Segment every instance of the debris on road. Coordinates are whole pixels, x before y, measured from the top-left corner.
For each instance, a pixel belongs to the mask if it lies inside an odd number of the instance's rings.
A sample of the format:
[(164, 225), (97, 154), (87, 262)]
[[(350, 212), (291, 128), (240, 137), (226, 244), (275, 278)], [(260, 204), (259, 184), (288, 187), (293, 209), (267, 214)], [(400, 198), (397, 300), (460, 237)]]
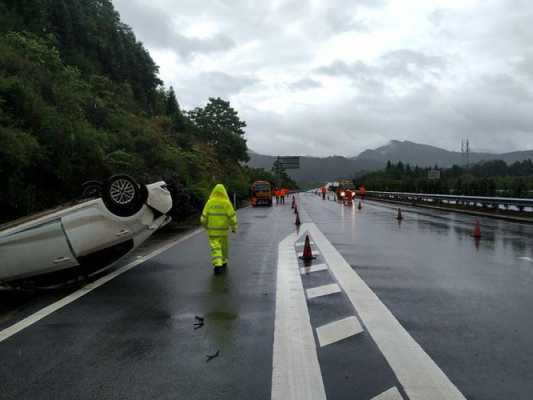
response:
[(212, 359), (217, 358), (220, 354), (220, 350), (218, 350), (212, 355), (206, 355), (206, 363), (211, 361)]

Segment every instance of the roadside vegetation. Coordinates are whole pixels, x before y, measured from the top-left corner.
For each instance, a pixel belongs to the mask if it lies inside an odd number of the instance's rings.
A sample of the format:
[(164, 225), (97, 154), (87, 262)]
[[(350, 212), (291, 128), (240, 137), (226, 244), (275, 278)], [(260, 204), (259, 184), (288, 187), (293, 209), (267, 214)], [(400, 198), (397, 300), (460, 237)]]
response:
[(450, 194), (464, 195), (495, 196), (530, 197), (533, 193), (533, 161), (529, 160), (508, 164), (500, 160), (493, 160), (476, 164), (468, 168), (455, 165), (446, 169), (434, 167), (440, 171), (440, 179), (428, 179), (428, 172), (433, 168), (422, 168), (399, 162), (395, 165), (389, 161), (385, 169), (380, 171), (372, 172), (356, 178), (357, 184), (364, 184), (367, 190)]
[(181, 188), (183, 218), (199, 207), (215, 183), (221, 182), (240, 199), (247, 198), (250, 181), (260, 178), (272, 178), (271, 172), (247, 168), (244, 164), (248, 159), (245, 131), (246, 124), (228, 102), (220, 98), (210, 98), (204, 106), (188, 111), (182, 110), (172, 87), (166, 88), (158, 77), (158, 67), (127, 25), (122, 23), (110, 0), (0, 0), (0, 223), (75, 199), (81, 192), (81, 184), (90, 179), (103, 179), (115, 173), (128, 173), (142, 183), (163, 179)]

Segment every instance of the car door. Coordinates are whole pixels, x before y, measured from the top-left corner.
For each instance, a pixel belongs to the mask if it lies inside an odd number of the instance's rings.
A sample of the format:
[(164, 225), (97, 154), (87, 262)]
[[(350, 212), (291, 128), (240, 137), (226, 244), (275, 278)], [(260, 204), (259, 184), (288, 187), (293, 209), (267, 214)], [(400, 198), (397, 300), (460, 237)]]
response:
[(78, 263), (70, 247), (60, 220), (58, 219), (33, 226), (29, 226), (19, 231), (0, 236), (0, 280), (9, 280), (47, 273), (76, 266)]
[(134, 216), (125, 218), (116, 216), (109, 212), (101, 200), (95, 200), (87, 203), (85, 206), (63, 216), (62, 221), (64, 227), (68, 238), (77, 257), (85, 256), (110, 247), (133, 238), (141, 229), (147, 229), (142, 224), (143, 213), (140, 212)]

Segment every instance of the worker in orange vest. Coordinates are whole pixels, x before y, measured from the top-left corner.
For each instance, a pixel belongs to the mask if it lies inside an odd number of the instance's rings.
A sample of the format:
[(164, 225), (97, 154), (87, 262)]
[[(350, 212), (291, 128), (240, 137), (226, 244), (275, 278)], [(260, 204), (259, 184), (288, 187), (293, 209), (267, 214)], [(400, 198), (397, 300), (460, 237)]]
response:
[(288, 193), (288, 189), (284, 188), (283, 187), (280, 191), (281, 199), (281, 204), (285, 204), (285, 199)]
[(274, 190), (274, 194), (276, 198), (276, 204), (279, 204), (280, 202), (280, 190), (281, 189), (277, 188)]

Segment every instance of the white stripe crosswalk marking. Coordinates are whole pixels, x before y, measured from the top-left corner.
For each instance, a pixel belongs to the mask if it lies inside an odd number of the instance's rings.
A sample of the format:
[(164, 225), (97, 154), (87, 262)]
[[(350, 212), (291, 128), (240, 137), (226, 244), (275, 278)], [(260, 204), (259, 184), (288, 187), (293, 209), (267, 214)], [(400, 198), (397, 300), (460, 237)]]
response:
[(273, 360), (271, 400), (326, 400), (326, 396), (323, 382), (306, 300), (298, 267), (298, 262), (294, 248), (297, 234), (292, 234), (281, 242), (278, 247), (278, 263), (276, 283), (276, 303), (273, 354)]
[(356, 316), (351, 316), (346, 318), (326, 324), (317, 328), (316, 330), (318, 339), (321, 347), (327, 346), (328, 345), (358, 334), (364, 331)]
[[(297, 247), (306, 245), (305, 244), (305, 242), (299, 242), (295, 243), (296, 248)], [(310, 245), (313, 246), (315, 245), (314, 241), (310, 241)]]
[(396, 387), (393, 387), (373, 398), (371, 399), (374, 400), (403, 400), (402, 396)]
[(533, 262), (533, 259), (529, 257), (519, 257), (517, 258), (521, 260)]
[(328, 295), (338, 293), (342, 290), (340, 288), (337, 284), (333, 283), (335, 284), (329, 284), (312, 288), (306, 289), (307, 298), (310, 299), (314, 298)]
[[(312, 254), (313, 256), (317, 256), (320, 255), (320, 252), (316, 250), (312, 250)], [(303, 252), (298, 252), (298, 257), (302, 257), (303, 256)]]
[(465, 400), (464, 396), (445, 374), (403, 327), (388, 309), (352, 268), (318, 228), (314, 223), (306, 223), (301, 226), (303, 231), (309, 231), (320, 250), (334, 277), (343, 290), (358, 313), (367, 331), (371, 336), (389, 364), (410, 400)]
[(302, 275), (310, 273), (328, 270), (328, 266), (325, 264), (318, 264), (316, 265), (315, 265), (307, 267), (302, 267), (300, 268), (300, 272)]

